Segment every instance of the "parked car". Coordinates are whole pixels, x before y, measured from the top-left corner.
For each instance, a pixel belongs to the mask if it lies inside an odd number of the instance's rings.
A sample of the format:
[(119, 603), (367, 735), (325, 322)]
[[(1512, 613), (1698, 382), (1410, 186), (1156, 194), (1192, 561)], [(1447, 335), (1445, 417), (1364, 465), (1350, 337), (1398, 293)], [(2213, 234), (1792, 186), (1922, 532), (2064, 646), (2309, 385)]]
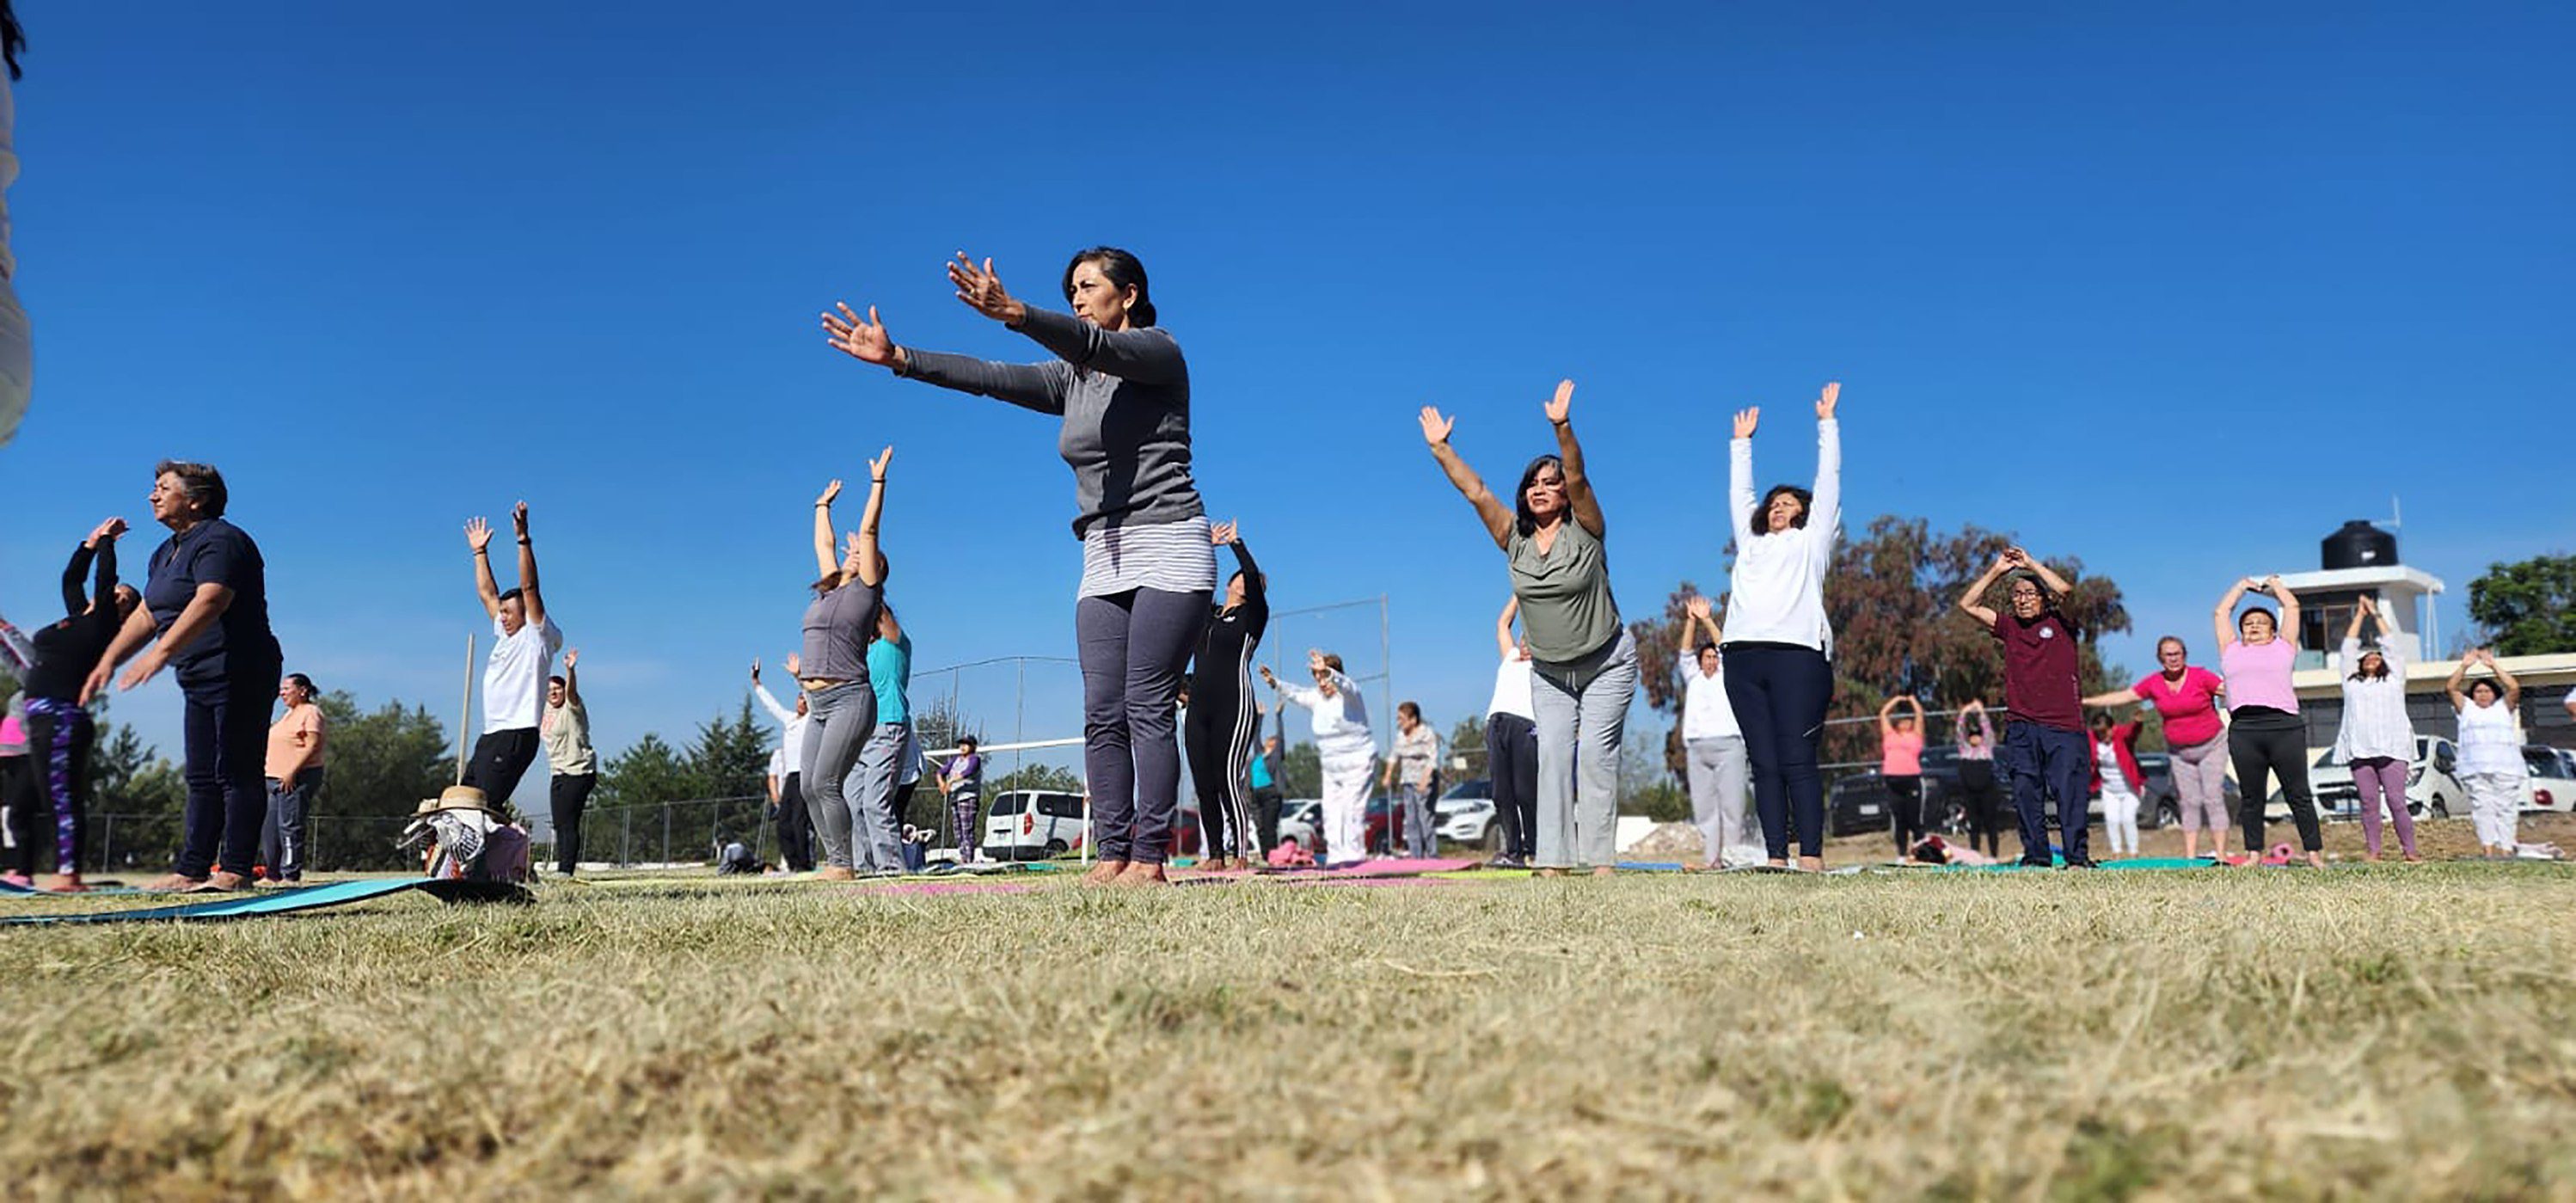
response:
[(2576, 756), (2557, 748), (2527, 744), (2523, 749), (2528, 773), (2528, 797), (2523, 807), (2524, 811), (2576, 812)]
[(996, 795), (989, 804), (982, 851), (986, 857), (1001, 860), (1032, 860), (1049, 858), (1080, 848), (1086, 831), (1083, 796), (1077, 793), (1036, 790), (1015, 790)]
[[(2465, 813), (2465, 792), (2456, 778), (2456, 749), (2451, 739), (2418, 734), (2407, 789), (2409, 815), (2418, 818)], [(2349, 765), (2334, 761), (2332, 748), (2318, 756), (2310, 771), (2310, 786), (2322, 819), (2356, 822), (2360, 817), (2358, 796)], [(2266, 802), (2265, 815), (2268, 822), (2288, 822), (2289, 811), (2285, 796), (2276, 785)]]
[[(1282, 843), (1293, 840), (1321, 860), (1323, 854), (1321, 805), (1320, 799), (1303, 798), (1283, 800), (1279, 829)], [(1369, 798), (1365, 814), (1363, 840), (1371, 853), (1386, 852), (1393, 808), (1390, 796), (1380, 791)], [(1396, 851), (1401, 852), (1400, 838), (1394, 846)]]
[(1492, 852), (1501, 851), (1502, 826), (1498, 823), (1489, 779), (1462, 781), (1448, 790), (1434, 803), (1434, 820), (1438, 837), (1449, 842)]
[[(1833, 783), (1827, 798), (1828, 833), (1839, 836), (1891, 831), (1895, 800), (1878, 771), (1871, 770), (1843, 777)], [(1959, 801), (1959, 774), (1955, 746), (1928, 747), (1921, 753), (1922, 783), (1922, 804), (1934, 831), (1955, 832), (1964, 829), (1964, 807)]]

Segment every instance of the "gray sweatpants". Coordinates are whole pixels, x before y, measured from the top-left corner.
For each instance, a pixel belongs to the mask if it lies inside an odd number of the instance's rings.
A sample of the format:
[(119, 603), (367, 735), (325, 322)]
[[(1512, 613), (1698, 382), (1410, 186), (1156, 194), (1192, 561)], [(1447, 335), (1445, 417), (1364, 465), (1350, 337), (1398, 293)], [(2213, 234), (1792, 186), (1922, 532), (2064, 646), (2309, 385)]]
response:
[(1580, 660), (1562, 663), (1531, 660), (1534, 677), (1532, 694), (1538, 757), (1536, 867), (1609, 866), (1615, 864), (1618, 766), (1626, 716), (1637, 686), (1638, 664), (1633, 636), (1624, 630), (1615, 640)]
[(1764, 857), (1757, 821), (1750, 808), (1749, 763), (1744, 739), (1739, 735), (1686, 740), (1686, 768), (1695, 824), (1703, 836), (1706, 865), (1721, 866), (1730, 850), (1749, 848), (1753, 854), (1743, 863), (1759, 863)]
[(897, 780), (904, 763), (909, 737), (909, 723), (878, 723), (860, 751), (849, 791), (853, 854), (860, 869), (903, 870), (901, 825), (896, 816), (893, 803)]
[(808, 694), (808, 717), (799, 773), (813, 829), (820, 842), (825, 866), (854, 869), (852, 844), (853, 818), (846, 785), (875, 724), (876, 697), (871, 684), (858, 680)]
[(1074, 621), (1084, 690), (1086, 782), (1091, 792), (1094, 843), (1101, 860), (1162, 864), (1170, 853), (1179, 800), (1181, 757), (1176, 739), (1178, 691), (1210, 613), (1208, 591), (1180, 593), (1141, 588), (1110, 596), (1079, 598)]

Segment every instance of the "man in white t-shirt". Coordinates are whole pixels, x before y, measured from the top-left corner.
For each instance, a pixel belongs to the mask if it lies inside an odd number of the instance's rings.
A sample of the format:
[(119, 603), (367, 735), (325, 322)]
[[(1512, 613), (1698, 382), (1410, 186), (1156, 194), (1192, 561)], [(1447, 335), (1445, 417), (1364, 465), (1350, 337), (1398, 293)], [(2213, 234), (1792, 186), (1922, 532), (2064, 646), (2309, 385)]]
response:
[(487, 521), (479, 517), (466, 522), (465, 535), (473, 553), (478, 596), (494, 624), (495, 641), (487, 662), (483, 686), (485, 728), (466, 766), (463, 784), (481, 789), (493, 801), (508, 800), (541, 748), (540, 725), (554, 654), (563, 647), (563, 636), (545, 610), (529, 531), (528, 506), (522, 501), (512, 511), (517, 545), (518, 587), (502, 593), (497, 585), (487, 552), (492, 533)]
[(1703, 837), (1707, 868), (1760, 864), (1765, 856), (1757, 820), (1748, 809), (1749, 764), (1745, 742), (1726, 692), (1719, 647), (1724, 642), (1707, 598), (1695, 596), (1688, 600), (1682, 625), (1676, 682), (1683, 693), (1682, 728), (1688, 781), (1695, 822)]

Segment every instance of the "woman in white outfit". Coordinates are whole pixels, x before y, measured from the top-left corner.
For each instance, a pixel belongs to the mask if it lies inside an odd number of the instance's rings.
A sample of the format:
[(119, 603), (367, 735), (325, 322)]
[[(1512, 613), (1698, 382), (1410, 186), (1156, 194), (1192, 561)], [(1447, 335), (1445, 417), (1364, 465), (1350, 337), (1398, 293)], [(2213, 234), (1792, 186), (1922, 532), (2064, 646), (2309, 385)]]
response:
[(1265, 664), (1260, 676), (1289, 702), (1310, 710), (1321, 767), (1324, 862), (1327, 866), (1354, 863), (1364, 858), (1364, 816), (1375, 757), (1375, 746), (1361, 692), (1345, 674), (1338, 655), (1309, 650), (1308, 666), (1316, 681), (1315, 688), (1285, 686)]
[[(2491, 649), (2477, 649), (2463, 657), (2445, 686), (2458, 715), (2458, 776), (2469, 795), (2471, 813), (2485, 856), (2512, 856), (2516, 850), (2518, 811), (2524, 799), (2527, 771), (2521, 750), (2521, 736), (2515, 714), (2519, 696), (2518, 681), (2497, 662)], [(2468, 669), (2481, 661), (2495, 674), (2462, 686)]]
[(1734, 864), (1759, 864), (1763, 858), (1763, 842), (1749, 812), (1749, 763), (1743, 738), (1726, 692), (1720, 653), (1723, 637), (1707, 598), (1695, 595), (1686, 602), (1676, 673), (1683, 694), (1682, 721), (1687, 777), (1695, 824), (1704, 838), (1705, 867), (1715, 869)]

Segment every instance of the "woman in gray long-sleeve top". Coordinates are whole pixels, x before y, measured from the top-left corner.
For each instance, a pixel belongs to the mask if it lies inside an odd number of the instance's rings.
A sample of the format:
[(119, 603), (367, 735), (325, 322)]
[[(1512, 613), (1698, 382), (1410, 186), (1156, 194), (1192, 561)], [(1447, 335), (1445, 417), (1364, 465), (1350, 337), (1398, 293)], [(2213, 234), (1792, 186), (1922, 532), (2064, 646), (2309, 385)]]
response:
[(1058, 450), (1075, 475), (1078, 512), (1071, 525), (1085, 552), (1075, 618), (1085, 697), (1086, 772), (1099, 860), (1088, 879), (1136, 884), (1161, 883), (1178, 805), (1179, 755), (1175, 739), (1175, 702), (1182, 675), (1209, 614), (1216, 573), (1209, 525), (1192, 477), (1187, 364), (1175, 339), (1157, 325), (1142, 264), (1122, 249), (1095, 248), (1075, 254), (1062, 279), (1072, 315), (1032, 307), (1008, 294), (987, 260), (980, 265), (960, 253), (947, 272), (959, 300), (1035, 341), (1057, 358), (1020, 366), (895, 345), (872, 306), (864, 319), (845, 304), (821, 317), (830, 345), (864, 362), (889, 367), (899, 376), (993, 398), (1062, 419)]

